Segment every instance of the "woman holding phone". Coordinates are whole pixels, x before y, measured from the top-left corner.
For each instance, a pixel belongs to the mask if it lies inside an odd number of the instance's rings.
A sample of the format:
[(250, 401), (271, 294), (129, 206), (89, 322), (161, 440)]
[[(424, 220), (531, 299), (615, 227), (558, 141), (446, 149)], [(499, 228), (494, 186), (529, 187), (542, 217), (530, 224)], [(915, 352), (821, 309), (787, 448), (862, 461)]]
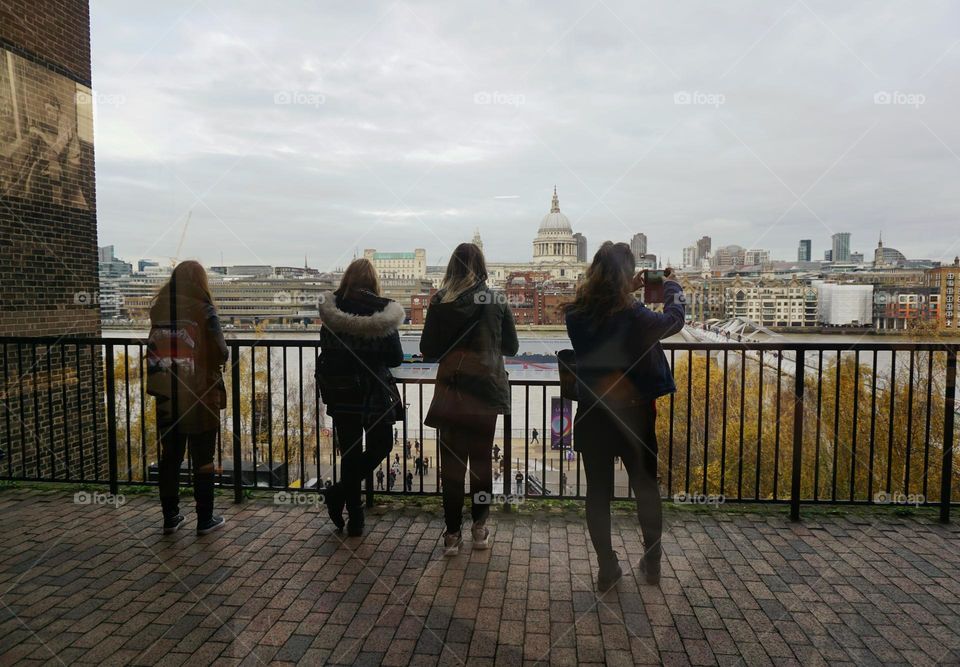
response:
[(635, 260), (628, 244), (607, 242), (599, 248), (566, 314), (567, 331), (576, 355), (576, 381), (579, 400), (574, 422), (574, 444), (583, 459), (587, 483), (586, 515), (589, 533), (598, 558), (598, 587), (602, 592), (613, 587), (623, 574), (611, 540), (610, 503), (614, 488), (614, 458), (622, 459), (637, 502), (637, 510), (645, 547), (641, 568), (648, 583), (658, 583), (660, 575), (662, 519), (660, 494), (657, 482), (656, 398), (675, 391), (674, 377), (659, 341), (683, 329), (685, 314), (683, 293), (668, 267), (663, 273), (663, 313), (654, 312), (635, 299), (632, 293), (645, 287), (642, 272), (635, 275)]

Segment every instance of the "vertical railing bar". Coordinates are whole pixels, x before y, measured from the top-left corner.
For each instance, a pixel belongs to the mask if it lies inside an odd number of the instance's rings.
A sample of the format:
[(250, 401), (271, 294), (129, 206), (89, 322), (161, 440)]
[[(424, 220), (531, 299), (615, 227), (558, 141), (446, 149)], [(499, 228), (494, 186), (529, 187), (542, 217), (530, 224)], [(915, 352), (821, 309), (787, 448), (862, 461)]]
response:
[(144, 345), (140, 344), (137, 346), (138, 352), (139, 386), (140, 400), (141, 452), (141, 480), (146, 483), (148, 477), (147, 464), (148, 453), (147, 455), (146, 400), (145, 386), (146, 384), (145, 361), (145, 355), (146, 351)]
[(283, 399), (282, 403), (283, 411), (283, 444), (284, 466), (284, 488), (289, 488), (290, 483), (289, 476), (289, 432), (288, 397), (288, 370), (287, 347), (283, 345), (282, 350), (282, 365), (283, 369), (282, 382)]
[(93, 438), (93, 446), (95, 473), (93, 481), (101, 481), (100, 474), (99, 431), (98, 411), (97, 407), (100, 402), (99, 394), (96, 388), (96, 380), (95, 347), (93, 343), (90, 345), (91, 363), (91, 403)]
[[(72, 481), (70, 461), (70, 440), (68, 410), (66, 361), (66, 344), (62, 343), (59, 347), (60, 351), (61, 404), (63, 427), (64, 451), (65, 481)], [(8, 426), (7, 442), (10, 442)], [(4, 343), (4, 353), (6, 356), (6, 346)], [(4, 368), (6, 369), (6, 357)]]
[(691, 453), (692, 427), (692, 378), (693, 356), (693, 350), (689, 350), (687, 364), (687, 394), (686, 417), (686, 438), (685, 461), (684, 484), (684, 490), (686, 494), (690, 494)]
[(867, 502), (873, 502), (873, 498), (875, 450), (876, 400), (878, 351), (874, 350), (872, 356), (871, 388), (870, 427), (870, 439), (868, 465), (868, 477)]
[[(268, 462), (268, 486), (274, 488), (273, 464), (274, 460), (273, 444), (274, 428), (273, 411), (272, 370), (272, 347), (268, 342), (265, 348), (266, 358), (267, 382), (267, 416)], [(334, 481), (336, 472), (334, 467)]]
[(76, 352), (75, 362), (76, 378), (76, 385), (77, 389), (76, 394), (77, 401), (76, 410), (78, 417), (78, 436), (79, 448), (80, 470), (80, 479), (82, 482), (85, 478), (85, 450), (83, 438), (84, 437), (82, 404), (81, 361), (82, 354), (80, 343), (75, 344)]
[(923, 486), (923, 495), (925, 500), (928, 496), (929, 459), (932, 403), (933, 369), (933, 361), (934, 355), (933, 350), (929, 350), (927, 354), (928, 363), (926, 397), (925, 431), (924, 448), (924, 458), (923, 469), (924, 473)]
[(745, 402), (746, 360), (746, 349), (741, 349), (740, 372), (740, 386), (741, 392), (739, 410), (739, 450), (737, 466), (737, 499), (742, 500), (743, 465), (744, 449)]
[(816, 426), (815, 449), (814, 480), (814, 490), (813, 497), (814, 501), (819, 500), (821, 438), (822, 434), (823, 363), (823, 351), (821, 348), (818, 352), (817, 391)]
[(728, 349), (723, 349), (723, 377), (722, 398), (721, 431), (721, 456), (720, 479), (720, 493), (725, 496), (726, 492), (725, 479), (727, 426), (728, 404)]
[[(402, 454), (401, 473), (401, 486), (404, 496), (407, 492), (406, 484), (407, 464), (406, 447), (409, 440), (409, 417), (407, 407), (407, 383), (402, 383), (402, 398), (404, 411), (403, 430), (403, 438), (400, 449)], [(368, 485), (372, 490), (373, 484), (373, 474), (368, 475)], [(370, 496), (372, 499), (372, 492)]]
[(423, 383), (417, 383), (418, 393), (418, 428), (420, 448), (419, 459), (420, 457), (420, 468), (419, 472), (420, 482), (420, 493), (424, 493), (424, 472), (426, 460), (425, 451), (424, 425), (423, 398)]
[(839, 445), (839, 424), (841, 377), (841, 363), (842, 359), (841, 350), (837, 350), (834, 414), (833, 455), (831, 501), (835, 503), (837, 499), (837, 481), (838, 467)]
[[(779, 475), (780, 469), (779, 465), (781, 424), (782, 416), (781, 408), (782, 404), (782, 366), (783, 350), (776, 351), (777, 357), (777, 364), (776, 368), (777, 380), (775, 404), (775, 412), (777, 416), (775, 420), (774, 453), (773, 482), (773, 500), (779, 499)], [(802, 376), (799, 367), (794, 374)]]
[(908, 373), (907, 422), (906, 443), (904, 463), (905, 470), (904, 477), (904, 493), (909, 496), (910, 492), (911, 460), (912, 450), (912, 436), (914, 428), (913, 419), (914, 387), (913, 388), (915, 359), (915, 352), (910, 349), (909, 356)]
[(114, 345), (109, 343), (104, 346), (106, 365), (106, 389), (107, 429), (109, 468), (109, 485), (111, 494), (118, 495), (117, 441), (116, 434), (116, 414), (115, 375)]
[[(303, 379), (304, 372), (303, 367), (303, 347), (298, 345), (298, 381), (299, 425), (300, 431), (299, 435), (300, 461), (300, 487), (302, 491), (305, 487), (306, 482), (305, 471), (305, 453), (304, 430), (304, 412)], [(251, 356), (254, 351), (251, 347)]]
[[(230, 350), (231, 374), (232, 441), (233, 457), (233, 473), (234, 503), (241, 503), (243, 499), (242, 478), (241, 404), (240, 371), (240, 345), (233, 343)], [(257, 486), (257, 472), (255, 466), (253, 472), (254, 476), (253, 485)]]
[(955, 437), (954, 428), (956, 409), (957, 344), (952, 344), (947, 351), (947, 357), (944, 410), (943, 459), (941, 471), (940, 522), (947, 523), (950, 519), (950, 506), (952, 499), (952, 484)]
[(758, 366), (759, 371), (758, 384), (758, 416), (757, 429), (758, 427), (755, 465), (755, 500), (760, 501), (761, 464), (762, 448), (763, 415), (764, 380), (763, 349), (760, 349), (758, 357), (759, 361)]
[[(667, 497), (672, 497), (673, 465), (674, 443), (674, 412), (675, 392), (671, 392), (669, 396), (669, 413), (668, 436), (668, 452), (667, 475)], [(671, 348), (670, 353), (670, 367), (671, 375), (675, 377), (675, 350)]]
[(850, 501), (854, 501), (855, 495), (856, 467), (857, 458), (856, 455), (858, 435), (859, 413), (860, 367), (859, 360), (860, 350), (854, 350), (854, 386), (851, 441), (851, 458), (849, 488)]
[(798, 349), (795, 354), (794, 416), (793, 431), (791, 500), (790, 519), (794, 521), (800, 521), (801, 480), (804, 412), (805, 404), (805, 353), (803, 349)]
[(38, 480), (42, 478), (41, 467), (41, 450), (39, 428), (39, 385), (37, 366), (37, 343), (31, 343), (31, 369), (30, 369), (32, 380), (31, 386), (33, 397), (33, 438), (35, 450), (35, 473)]
[(127, 470), (127, 483), (133, 482), (132, 467), (132, 445), (131, 422), (129, 379), (129, 346), (125, 342), (123, 346), (124, 354), (124, 377), (126, 436)]
[(705, 375), (704, 419), (704, 437), (703, 458), (702, 493), (704, 497), (707, 495), (708, 469), (709, 424), (710, 416), (710, 380), (712, 359), (709, 350), (705, 350), (705, 364), (706, 368)]
[[(503, 417), (504, 464), (503, 477), (503, 490), (505, 498), (509, 498), (512, 492), (511, 466), (512, 448), (512, 438), (510, 434), (512, 427), (512, 418), (509, 410)], [(512, 387), (508, 387), (509, 404), (512, 405)], [(503, 508), (509, 513), (512, 509), (511, 505), (508, 501)], [(519, 488), (516, 494), (521, 495)], [(439, 487), (439, 472), (438, 474), (438, 489)]]
[(18, 395), (19, 425), (19, 437), (21, 454), (20, 461), (21, 473), (20, 477), (25, 479), (27, 477), (26, 470), (26, 437), (25, 435), (26, 421), (24, 405), (24, 395), (23, 380), (24, 376), (23, 361), (23, 351), (21, 343), (19, 341), (16, 345), (17, 353), (17, 373)]
[[(4, 341), (3, 346), (4, 370), (4, 409), (5, 431), (6, 437), (5, 441), (10, 449), (7, 458), (7, 470), (9, 478), (13, 479), (13, 454), (12, 447), (13, 441), (11, 435), (10, 406), (9, 360), (8, 349), (8, 344)], [(66, 409), (64, 413), (66, 416)]]
[(258, 475), (258, 465), (259, 461), (257, 445), (258, 435), (257, 426), (260, 410), (256, 387), (256, 359), (257, 345), (252, 345), (250, 352), (250, 393), (251, 409), (250, 413), (251, 417), (250, 423), (251, 441), (252, 463), (255, 479)]
[[(313, 393), (314, 395), (315, 437), (314, 464), (317, 477), (317, 492), (324, 488), (320, 482), (321, 476), (320, 472), (322, 428), (320, 414), (320, 394), (318, 385), (315, 380)], [(320, 351), (319, 345), (317, 343), (313, 348), (314, 370), (316, 376), (316, 366)]]
[(890, 394), (889, 399), (888, 440), (886, 475), (886, 491), (888, 495), (892, 494), (892, 465), (894, 433), (896, 374), (896, 350), (891, 351), (891, 363), (890, 376), (888, 384)]
[(52, 396), (52, 373), (51, 344), (47, 343), (46, 348), (47, 374), (47, 395), (48, 403), (47, 407), (48, 437), (49, 456), (51, 469), (51, 479), (57, 480), (56, 469), (56, 462), (54, 454), (55, 447), (54, 442), (53, 397)]
[[(524, 431), (523, 435), (524, 451), (525, 480), (529, 479), (529, 456), (530, 452), (529, 431), (529, 410), (527, 405), (524, 414)], [(545, 465), (544, 465), (542, 485), (546, 488), (546, 478)], [(561, 416), (562, 414), (562, 403), (561, 405)], [(528, 386), (524, 389), (528, 391)]]

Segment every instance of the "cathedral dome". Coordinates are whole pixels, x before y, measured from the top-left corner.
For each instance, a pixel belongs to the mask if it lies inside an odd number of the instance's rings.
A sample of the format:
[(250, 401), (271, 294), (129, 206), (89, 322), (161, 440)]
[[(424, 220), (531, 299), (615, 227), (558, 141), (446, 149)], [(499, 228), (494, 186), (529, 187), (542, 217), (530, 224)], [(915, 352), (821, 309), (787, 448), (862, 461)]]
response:
[(568, 218), (560, 211), (558, 197), (555, 187), (550, 212), (542, 218), (539, 228), (538, 233), (542, 234), (546, 233), (553, 234), (566, 234), (573, 235), (572, 227)]

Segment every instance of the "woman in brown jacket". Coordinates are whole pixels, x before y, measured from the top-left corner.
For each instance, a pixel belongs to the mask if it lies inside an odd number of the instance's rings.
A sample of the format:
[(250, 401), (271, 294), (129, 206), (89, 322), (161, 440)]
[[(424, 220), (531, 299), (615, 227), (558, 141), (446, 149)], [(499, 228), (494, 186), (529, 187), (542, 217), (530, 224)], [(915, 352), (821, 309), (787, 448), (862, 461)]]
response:
[(158, 467), (160, 495), (164, 518), (163, 531), (166, 535), (177, 531), (186, 521), (179, 509), (179, 486), (180, 470), (188, 445), (194, 468), (194, 494), (197, 516), (197, 533), (203, 535), (224, 526), (224, 517), (213, 515), (214, 487), (214, 454), (220, 422), (220, 411), (225, 408), (226, 398), (221, 369), (229, 354), (210, 291), (205, 270), (197, 261), (184, 261), (175, 268), (168, 283), (161, 288), (150, 307), (151, 330), (148, 348), (148, 388), (157, 398), (157, 418), (161, 453)]

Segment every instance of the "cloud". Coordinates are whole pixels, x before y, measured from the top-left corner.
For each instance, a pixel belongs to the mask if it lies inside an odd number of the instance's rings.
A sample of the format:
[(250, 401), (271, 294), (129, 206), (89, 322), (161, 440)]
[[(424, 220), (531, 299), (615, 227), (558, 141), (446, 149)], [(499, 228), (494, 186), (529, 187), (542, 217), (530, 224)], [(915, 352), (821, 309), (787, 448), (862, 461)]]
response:
[[(128, 259), (173, 254), (179, 234), (162, 234), (194, 209), (184, 253), (207, 262), (299, 264), (305, 250), (315, 265), (330, 269), (356, 246), (400, 250), (425, 246), (430, 264), (442, 264), (451, 248), (479, 228), (490, 260), (525, 260), (556, 183), (563, 210), (594, 249), (601, 241), (646, 232), (652, 252), (675, 258), (701, 234), (711, 235), (715, 245), (766, 246), (776, 257), (793, 258), (799, 237), (813, 238), (815, 253), (828, 244), (831, 231), (852, 231), (854, 249), (869, 253), (881, 229), (886, 242), (912, 256), (938, 257), (958, 239), (960, 131), (955, 121), (960, 47), (952, 49), (960, 9), (950, 4), (875, 2), (750, 3), (735, 7), (706, 2), (644, 6), (623, 2), (488, 6), (478, 13), (452, 3), (399, 2), (370, 5), (281, 4), (264, 13), (259, 2), (199, 3), (189, 9), (104, 1), (92, 5), (94, 89), (123, 97), (124, 103), (96, 109), (99, 238)], [(904, 95), (923, 95), (923, 104), (896, 103)]]

